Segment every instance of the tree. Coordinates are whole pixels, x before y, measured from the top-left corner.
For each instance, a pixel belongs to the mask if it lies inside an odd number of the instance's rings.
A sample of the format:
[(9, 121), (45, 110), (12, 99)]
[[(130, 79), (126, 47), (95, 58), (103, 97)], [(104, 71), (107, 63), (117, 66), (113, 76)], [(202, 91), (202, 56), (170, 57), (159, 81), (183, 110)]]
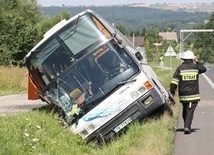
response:
[(25, 0), (3, 0), (0, 4), (1, 9), (0, 14), (0, 27), (1, 25), (0, 34), (0, 42), (2, 43), (0, 46), (0, 55), (1, 53), (0, 61), (0, 65), (23, 65), (23, 59), (24, 57), (27, 53), (33, 46), (37, 40), (37, 25), (40, 20), (42, 15), (41, 16), (40, 6), (38, 5), (36, 0), (27, 1)]
[(146, 28), (144, 26), (143, 29), (141, 32), (141, 36), (145, 36), (146, 34)]
[[(209, 63), (214, 63), (214, 52), (213, 54), (214, 48), (214, 43), (213, 45), (214, 39), (214, 32), (209, 32), (207, 33), (198, 33), (196, 36), (196, 38), (194, 44), (194, 48), (197, 49), (196, 53), (200, 58), (202, 60)], [(213, 29), (214, 27), (214, 11), (211, 15), (208, 23), (201, 28), (208, 29)]]
[(127, 28), (126, 30), (125, 26), (119, 25), (120, 26), (116, 26), (116, 27), (122, 34), (127, 35), (128, 33)]
[(28, 52), (33, 48), (38, 41), (42, 39), (44, 33), (61, 20), (64, 19), (69, 19), (70, 15), (68, 11), (64, 10), (52, 18), (48, 17), (44, 17), (41, 12), (41, 9), (36, 0), (1, 0), (4, 1), (0, 3), (1, 10), (0, 11), (0, 42), (2, 43), (0, 46), (0, 55), (1, 53), (0, 61), (0, 65), (12, 65), (24, 66), (24, 61), (23, 59)]
[(144, 44), (147, 58), (148, 62), (154, 61), (153, 60), (153, 54), (154, 56), (153, 52), (152, 52), (150, 47), (150, 43), (148, 39), (145, 39), (145, 44)]
[(62, 20), (64, 19), (68, 20), (70, 18), (70, 14), (68, 10), (63, 10), (60, 12), (55, 16), (51, 18), (52, 17), (47, 16), (43, 17), (41, 21), (38, 24), (38, 31), (40, 39), (42, 38), (45, 32), (46, 32), (56, 24)]

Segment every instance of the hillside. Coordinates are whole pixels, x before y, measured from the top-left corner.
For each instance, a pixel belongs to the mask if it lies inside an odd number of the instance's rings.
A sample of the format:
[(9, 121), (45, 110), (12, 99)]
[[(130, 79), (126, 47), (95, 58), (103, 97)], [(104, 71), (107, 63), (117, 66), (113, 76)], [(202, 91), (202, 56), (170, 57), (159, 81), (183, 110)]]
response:
[(181, 10), (189, 12), (206, 12), (210, 13), (214, 11), (214, 2), (212, 3), (207, 3), (203, 2), (199, 3), (184, 3), (180, 2), (182, 3), (157, 3), (153, 4), (141, 3), (132, 4), (129, 6), (138, 7), (144, 7), (160, 9), (167, 10), (172, 10), (176, 11), (177, 10)]
[(171, 31), (177, 31), (184, 28), (195, 28), (204, 23), (205, 20), (209, 19), (209, 14), (211, 13), (205, 12), (188, 12), (181, 9), (179, 10), (170, 10), (158, 9), (146, 7), (121, 6), (102, 6), (98, 7), (94, 6), (85, 7), (87, 6), (71, 7), (58, 7), (52, 6), (50, 7), (42, 7), (43, 14), (46, 15), (51, 16), (55, 15), (61, 11), (64, 10), (68, 10), (72, 16), (84, 10), (89, 9), (93, 10), (100, 15), (105, 18), (110, 22), (115, 24), (116, 26), (120, 25), (124, 26), (130, 30), (142, 29), (144, 27), (146, 28), (157, 27), (161, 30), (167, 29)]

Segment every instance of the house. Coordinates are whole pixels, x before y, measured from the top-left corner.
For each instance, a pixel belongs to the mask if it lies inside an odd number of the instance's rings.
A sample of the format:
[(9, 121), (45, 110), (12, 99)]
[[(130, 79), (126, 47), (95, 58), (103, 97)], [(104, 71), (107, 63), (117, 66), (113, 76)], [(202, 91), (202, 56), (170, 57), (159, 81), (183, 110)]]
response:
[(142, 37), (125, 37), (132, 43), (134, 43), (132, 44), (136, 47), (144, 47), (144, 42), (145, 40), (144, 39), (146, 38)]
[(125, 37), (138, 49), (136, 50), (140, 51), (143, 56), (146, 57), (145, 55), (144, 48), (145, 38), (143, 37), (137, 37), (133, 36), (135, 37)]
[(163, 37), (165, 39), (163, 40), (172, 41), (176, 41), (177, 43), (178, 39), (177, 34), (176, 32), (159, 32), (159, 35)]

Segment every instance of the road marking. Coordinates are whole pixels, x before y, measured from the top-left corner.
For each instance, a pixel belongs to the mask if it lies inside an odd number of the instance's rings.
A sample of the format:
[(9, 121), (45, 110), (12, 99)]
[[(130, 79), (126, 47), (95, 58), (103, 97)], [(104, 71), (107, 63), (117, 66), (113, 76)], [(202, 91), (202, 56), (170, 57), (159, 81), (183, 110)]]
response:
[(204, 73), (202, 74), (207, 81), (214, 90), (214, 83), (209, 79), (211, 78), (208, 78)]

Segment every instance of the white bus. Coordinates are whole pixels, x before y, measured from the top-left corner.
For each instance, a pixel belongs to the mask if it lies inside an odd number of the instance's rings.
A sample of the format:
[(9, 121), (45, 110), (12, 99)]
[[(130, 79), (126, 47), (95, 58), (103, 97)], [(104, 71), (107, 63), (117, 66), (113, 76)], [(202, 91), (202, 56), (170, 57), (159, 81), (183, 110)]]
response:
[(28, 93), (29, 99), (40, 99), (54, 106), (63, 116), (69, 126), (69, 128), (74, 134), (78, 134), (87, 141), (95, 140), (99, 142), (103, 142), (107, 141), (113, 137), (119, 135), (128, 125), (136, 120), (141, 120), (153, 112), (163, 107), (172, 113), (170, 96), (162, 84), (157, 76), (141, 54), (117, 29), (97, 14), (89, 9), (67, 20), (63, 20), (47, 32), (44, 37), (25, 57), (25, 63), (29, 73), (29, 86)]

